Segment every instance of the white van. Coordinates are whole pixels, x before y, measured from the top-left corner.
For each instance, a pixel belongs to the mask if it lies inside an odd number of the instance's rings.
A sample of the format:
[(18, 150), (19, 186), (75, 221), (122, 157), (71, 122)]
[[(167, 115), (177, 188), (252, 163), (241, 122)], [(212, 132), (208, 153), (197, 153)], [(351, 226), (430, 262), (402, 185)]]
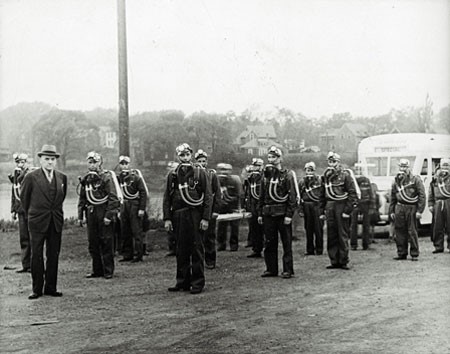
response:
[(450, 158), (450, 135), (440, 134), (410, 133), (402, 133), (398, 134), (390, 134), (374, 136), (364, 139), (359, 143), (358, 150), (358, 158), (363, 174), (369, 178), (371, 182), (376, 184), (378, 188), (378, 195), (380, 202), (380, 217), (382, 222), (388, 223), (388, 212), (391, 186), (398, 171), (398, 163), (401, 158), (407, 158), (410, 162), (411, 170), (414, 175), (419, 175), (424, 183), (427, 199), (427, 203), (420, 222), (422, 225), (430, 224), (432, 220), (432, 216), (428, 209), (428, 195), (429, 185), (432, 178), (441, 158)]

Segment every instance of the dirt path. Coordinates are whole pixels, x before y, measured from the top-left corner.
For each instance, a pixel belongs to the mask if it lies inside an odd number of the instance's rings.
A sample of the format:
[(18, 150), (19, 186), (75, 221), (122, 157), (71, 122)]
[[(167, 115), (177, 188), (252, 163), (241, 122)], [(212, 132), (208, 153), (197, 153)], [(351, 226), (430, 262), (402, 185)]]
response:
[[(304, 237), (294, 243), (294, 264), (296, 275), (293, 279), (260, 278), (265, 262), (261, 259), (247, 259), (243, 241), (238, 252), (220, 252), (216, 269), (207, 271), (207, 287), (205, 292), (195, 296), (188, 293), (169, 293), (166, 288), (174, 284), (175, 258), (165, 258), (165, 239), (163, 234), (154, 236), (154, 249), (142, 264), (117, 264), (114, 280), (85, 279), (83, 275), (91, 270), (84, 230), (70, 229), (64, 233), (58, 288), (65, 293), (62, 298), (44, 297), (34, 301), (27, 300), (31, 282), (29, 274), (17, 274), (12, 270), (1, 270), (0, 352), (35, 353), (243, 353), (449, 353), (450, 253), (431, 255), (432, 247), (427, 236), (420, 239), (421, 256), (419, 262), (404, 261), (394, 262), (395, 245), (379, 238), (370, 251), (350, 251), (351, 271), (327, 270), (328, 256), (303, 257)], [(18, 233), (2, 233), (1, 264), (19, 267)], [(32, 325), (44, 321), (53, 323)]]

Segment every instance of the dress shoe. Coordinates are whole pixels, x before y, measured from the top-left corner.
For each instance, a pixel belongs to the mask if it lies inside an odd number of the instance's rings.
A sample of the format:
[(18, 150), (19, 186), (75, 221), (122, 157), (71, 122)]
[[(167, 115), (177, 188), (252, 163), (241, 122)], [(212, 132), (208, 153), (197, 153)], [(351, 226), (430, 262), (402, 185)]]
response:
[(88, 278), (96, 278), (103, 277), (103, 275), (99, 275), (94, 273), (89, 273), (91, 274), (87, 274), (86, 277), (86, 278), (90, 279)]
[(185, 288), (177, 286), (172, 286), (174, 287), (169, 287), (168, 290), (170, 292), (187, 291), (191, 290), (189, 288)]
[(260, 276), (263, 277), (277, 277), (278, 275), (278, 274), (267, 271), (263, 271), (265, 272)]
[(315, 255), (315, 254), (310, 252), (306, 252), (305, 251), (304, 256), (308, 256)]
[(113, 277), (113, 275), (111, 274), (107, 274), (103, 277), (106, 279), (112, 279)]
[[(436, 250), (432, 251), (433, 254), (442, 253), (445, 251), (443, 250)], [(19, 272), (18, 270), (17, 272)]]
[(132, 263), (142, 262), (144, 260), (141, 258), (135, 258), (131, 260), (131, 264)]
[(418, 261), (418, 257), (412, 257), (412, 259), (410, 260), (414, 261)]
[(288, 272), (283, 272), (281, 275), (282, 278), (287, 279), (288, 279), (292, 277), (292, 274)]
[(44, 295), (46, 295), (54, 297), (59, 297), (63, 296), (62, 292), (54, 291), (50, 292), (44, 292)]
[(230, 252), (234, 252), (238, 251), (238, 248), (236, 247), (232, 247), (234, 248), (230, 248)]
[(29, 268), (22, 268), (24, 269), (17, 270), (16, 273), (30, 273), (31, 271), (31, 269)]
[(405, 256), (398, 256), (393, 258), (395, 260), (405, 260), (408, 258)]
[(127, 258), (123, 258), (117, 262), (130, 262), (134, 259), (130, 257), (125, 257)]
[(348, 270), (351, 268), (346, 264), (344, 264), (339, 267), (344, 270)]
[(175, 251), (168, 251), (170, 252), (166, 254), (165, 257), (169, 257), (176, 256), (176, 255)]
[(351, 246), (352, 251), (353, 250), (357, 250), (357, 246)]
[(217, 248), (218, 253), (219, 252), (227, 250), (226, 249), (226, 247), (221, 247), (223, 246)]
[(251, 248), (253, 246), (252, 243), (247, 243), (245, 246), (245, 248)]
[(336, 269), (341, 268), (341, 265), (337, 264), (332, 264), (328, 266), (327, 265), (326, 269)]
[(262, 257), (261, 253), (255, 252), (252, 253), (246, 256), (249, 258), (260, 258)]
[(215, 264), (207, 264), (209, 263), (205, 264), (205, 268), (210, 269), (214, 269), (215, 268)]
[(203, 289), (201, 288), (193, 288), (190, 290), (190, 294), (199, 294), (201, 293)]
[(42, 297), (42, 294), (38, 294), (33, 292), (34, 293), (31, 293), (28, 297), (28, 299), (33, 300), (39, 298), (41, 295)]

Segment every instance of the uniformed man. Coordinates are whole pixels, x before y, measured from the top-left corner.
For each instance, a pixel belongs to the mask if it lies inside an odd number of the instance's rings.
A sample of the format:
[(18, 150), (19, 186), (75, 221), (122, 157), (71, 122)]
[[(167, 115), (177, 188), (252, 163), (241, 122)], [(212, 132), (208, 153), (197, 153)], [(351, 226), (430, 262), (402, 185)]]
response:
[(28, 223), (24, 209), (20, 200), (20, 190), (22, 182), (25, 176), (29, 171), (27, 164), (28, 155), (24, 153), (14, 154), (13, 155), (16, 165), (14, 172), (8, 176), (12, 184), (11, 203), (11, 214), (13, 221), (18, 219), (19, 229), (19, 237), (21, 252), (21, 257), (22, 269), (15, 271), (18, 273), (22, 273), (31, 272), (30, 264), (31, 254), (30, 237), (27, 223)]
[(188, 144), (184, 143), (175, 148), (180, 162), (179, 166), (172, 172), (168, 174), (166, 188), (163, 200), (163, 217), (167, 231), (173, 230), (177, 239), (177, 248), (176, 255), (177, 261), (176, 284), (167, 290), (172, 291), (188, 291), (192, 294), (200, 294), (205, 286), (204, 265), (204, 255), (203, 234), (208, 228), (211, 215), (212, 199), (211, 187), (206, 170), (194, 165), (191, 161), (193, 151)]
[(304, 223), (306, 234), (306, 250), (305, 255), (322, 255), (323, 251), (323, 221), (319, 218), (323, 213), (322, 208), (324, 196), (324, 188), (322, 180), (320, 176), (316, 175), (316, 164), (312, 161), (305, 164), (304, 169), (306, 175), (300, 179), (299, 184), (300, 198), (300, 215), (304, 215)]
[[(450, 158), (442, 158), (440, 161), (440, 167), (436, 172), (430, 184), (428, 196), (428, 203), (430, 212), (433, 214), (433, 242), (435, 249), (432, 253), (440, 253), (444, 252), (444, 242), (445, 234), (450, 232)], [(447, 248), (450, 249), (450, 240), (448, 236), (447, 241)]]
[(121, 250), (123, 258), (119, 262), (131, 261), (132, 263), (143, 261), (143, 223), (147, 204), (148, 192), (142, 175), (139, 170), (134, 169), (130, 169), (130, 164), (131, 160), (129, 156), (119, 156), (119, 163), (120, 173), (118, 176), (119, 184), (124, 198), (120, 210), (121, 235), (122, 243)]
[[(224, 214), (232, 213), (241, 210), (241, 204), (244, 195), (241, 181), (238, 175), (232, 175), (232, 165), (225, 163), (219, 163), (217, 166), (217, 173), (220, 183), (222, 196), (220, 213)], [(217, 234), (218, 246), (217, 250), (222, 251), (226, 250), (227, 234), (228, 226), (230, 226), (230, 240), (229, 238), (230, 251), (237, 251), (239, 246), (239, 233), (240, 219), (235, 220), (219, 221)]]
[(357, 172), (356, 181), (360, 190), (361, 195), (357, 202), (357, 207), (353, 211), (351, 217), (351, 233), (350, 242), (352, 250), (356, 250), (358, 247), (358, 220), (360, 214), (362, 217), (363, 232), (362, 234), (362, 246), (363, 250), (368, 250), (370, 242), (370, 210), (376, 209), (376, 200), (372, 190), (371, 182), (368, 177), (362, 175), (361, 167), (357, 166)]
[(120, 189), (116, 184), (118, 179), (113, 172), (102, 169), (102, 155), (93, 151), (88, 153), (86, 160), (87, 160), (88, 173), (84, 177), (80, 178), (80, 183), (81, 187), (78, 205), (78, 215), (80, 226), (87, 224), (88, 242), (89, 252), (92, 258), (92, 271), (86, 278), (94, 278), (103, 277), (110, 280), (113, 277), (114, 269), (113, 234), (113, 222), (120, 208), (120, 204), (118, 196)]
[(341, 162), (340, 155), (334, 152), (330, 152), (327, 157), (328, 167), (325, 171), (323, 176), (323, 180), (325, 191), (325, 215), (320, 216), (323, 220), (326, 214), (327, 226), (327, 250), (331, 265), (327, 266), (327, 269), (333, 269), (337, 268), (341, 269), (348, 270), (349, 256), (349, 247), (348, 243), (349, 239), (350, 218), (351, 214), (357, 203), (356, 183), (354, 180), (350, 171), (341, 167)]
[(210, 182), (213, 201), (212, 204), (212, 214), (209, 223), (208, 229), (204, 232), (205, 262), (205, 267), (209, 269), (214, 269), (216, 265), (216, 222), (221, 201), (221, 190), (219, 181), (215, 169), (207, 169), (208, 161), (208, 154), (204, 150), (200, 149), (195, 154), (195, 159), (198, 165), (206, 171)]
[[(168, 244), (168, 248), (169, 252), (164, 256), (169, 257), (176, 256), (176, 236), (173, 230), (169, 230), (168, 232), (167, 230)], [(168, 174), (170, 174), (174, 172), (177, 167), (178, 167), (179, 163), (175, 161), (169, 161), (167, 167)]]
[(419, 220), (425, 207), (425, 192), (423, 183), (420, 177), (412, 174), (409, 168), (410, 164), (408, 159), (400, 159), (399, 166), (399, 171), (392, 185), (389, 212), (395, 225), (395, 239), (397, 246), (397, 257), (393, 258), (396, 260), (403, 260), (407, 259), (408, 251), (408, 241), (410, 245), (410, 254), (413, 261), (418, 261), (419, 249), (417, 227), (417, 220)]
[(251, 213), (251, 217), (248, 219), (249, 233), (249, 239), (252, 249), (252, 253), (246, 256), (250, 258), (261, 258), (264, 244), (264, 233), (263, 226), (258, 223), (258, 206), (260, 197), (261, 189), (262, 174), (264, 167), (264, 161), (260, 158), (253, 158), (250, 166), (249, 164), (247, 177), (244, 182), (245, 210)]
[(281, 165), (282, 159), (282, 151), (275, 146), (269, 148), (267, 156), (268, 164), (265, 166), (263, 178), (261, 182), (261, 192), (258, 207), (258, 223), (263, 225), (265, 238), (264, 259), (267, 267), (261, 277), (274, 277), (278, 276), (278, 234), (280, 237), (283, 248), (283, 271), (281, 276), (286, 279), (290, 278), (294, 275), (292, 245), (292, 219), (297, 203), (297, 182), (294, 173)]

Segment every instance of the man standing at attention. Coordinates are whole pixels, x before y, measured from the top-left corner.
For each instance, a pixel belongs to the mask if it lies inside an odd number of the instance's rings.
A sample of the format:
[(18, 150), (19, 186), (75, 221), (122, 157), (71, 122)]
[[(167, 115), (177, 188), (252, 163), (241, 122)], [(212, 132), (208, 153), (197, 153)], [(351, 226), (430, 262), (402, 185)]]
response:
[[(57, 279), (59, 255), (61, 246), (61, 238), (64, 219), (63, 212), (63, 203), (65, 199), (67, 190), (67, 175), (55, 170), (56, 160), (60, 156), (54, 145), (44, 145), (38, 155), (42, 167), (29, 173), (24, 178), (20, 195), (20, 199), (28, 221), (31, 244), (31, 258), (32, 292), (28, 298), (37, 299), (43, 294), (58, 297), (62, 296), (61, 292), (57, 291)], [(44, 268), (43, 248), (45, 243), (46, 249), (46, 264)]]
[(279, 148), (272, 146), (268, 151), (267, 159), (268, 163), (265, 168), (263, 178), (261, 182), (261, 191), (258, 208), (258, 223), (264, 226), (265, 244), (264, 257), (266, 269), (261, 277), (274, 277), (278, 276), (278, 235), (280, 235), (283, 248), (283, 267), (282, 278), (288, 279), (294, 276), (292, 246), (292, 219), (297, 203), (297, 181), (293, 172), (281, 166), (282, 153)]
[(30, 266), (31, 252), (30, 239), (27, 222), (20, 198), (20, 193), (21, 185), (25, 176), (30, 170), (26, 167), (28, 156), (23, 153), (13, 155), (16, 165), (14, 172), (8, 176), (12, 184), (11, 203), (11, 209), (12, 219), (14, 220), (18, 219), (19, 227), (19, 238), (21, 250), (21, 254), (22, 270), (15, 271), (18, 273), (30, 272)]
[(400, 159), (399, 166), (399, 172), (395, 178), (391, 191), (391, 199), (389, 208), (389, 212), (392, 220), (394, 221), (397, 247), (397, 256), (393, 260), (406, 260), (408, 253), (408, 243), (410, 243), (410, 254), (413, 261), (418, 261), (419, 249), (417, 227), (417, 220), (420, 219), (425, 207), (425, 191), (423, 183), (420, 177), (412, 174), (409, 168), (409, 159)]
[(192, 294), (198, 294), (202, 292), (205, 285), (204, 266), (204, 255), (203, 234), (208, 228), (211, 215), (212, 193), (206, 170), (192, 164), (192, 149), (185, 143), (178, 146), (176, 150), (180, 163), (176, 169), (168, 174), (163, 201), (163, 217), (167, 231), (173, 230), (176, 235), (177, 242), (176, 257), (177, 261), (176, 284), (167, 289), (172, 292), (181, 291), (188, 291)]
[[(328, 167), (325, 171), (323, 177), (325, 192), (325, 208), (327, 224), (327, 250), (331, 265), (327, 266), (327, 269), (333, 269), (337, 268), (341, 269), (348, 270), (349, 255), (349, 240), (350, 218), (352, 211), (357, 205), (357, 200), (356, 183), (352, 177), (351, 172), (341, 167), (341, 162), (340, 155), (331, 151), (327, 157), (328, 163)], [(325, 215), (320, 217), (324, 219)]]

